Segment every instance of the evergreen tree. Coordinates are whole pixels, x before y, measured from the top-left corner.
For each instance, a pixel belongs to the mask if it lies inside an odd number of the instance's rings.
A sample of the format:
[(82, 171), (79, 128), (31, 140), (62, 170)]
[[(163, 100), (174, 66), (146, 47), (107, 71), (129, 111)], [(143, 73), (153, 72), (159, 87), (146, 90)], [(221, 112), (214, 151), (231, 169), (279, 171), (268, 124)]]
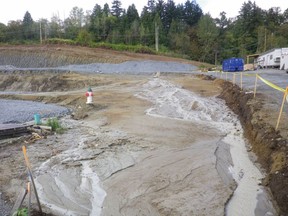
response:
[(161, 22), (163, 22), (165, 15), (164, 10), (165, 12), (165, 2), (162, 0), (158, 0), (156, 4), (156, 11), (155, 11), (160, 17)]
[(195, 26), (197, 24), (201, 17), (203, 13), (202, 14), (202, 9), (200, 7), (196, 2), (195, 0), (190, 1), (188, 0), (185, 2), (184, 11), (184, 17), (183, 17), (186, 23), (190, 26)]
[(102, 9), (100, 5), (96, 4), (93, 9), (93, 11), (90, 17), (90, 25), (89, 30), (93, 33), (94, 37), (95, 40), (98, 41), (101, 39), (102, 29), (101, 20), (103, 16), (103, 14)]
[(156, 8), (156, 4), (155, 0), (148, 0), (147, 5), (148, 12), (153, 13), (155, 12)]
[(128, 7), (127, 12), (126, 14), (127, 18), (128, 25), (132, 25), (130, 24), (136, 20), (137, 22), (139, 19), (139, 15), (135, 5), (133, 3), (132, 5)]
[(271, 31), (276, 31), (274, 30), (282, 24), (283, 24), (285, 19), (283, 14), (281, 14), (281, 11), (279, 7), (273, 7), (267, 10), (265, 14), (265, 20), (264, 22), (266, 27)]
[(168, 33), (168, 32), (170, 28), (171, 23), (173, 19), (177, 19), (179, 18), (176, 13), (176, 6), (173, 0), (168, 0), (166, 4), (165, 3), (164, 12), (163, 26), (166, 33)]
[(22, 23), (23, 29), (23, 36), (25, 40), (32, 40), (34, 37), (35, 30), (34, 32), (33, 28), (33, 24), (34, 22), (31, 15), (27, 10), (26, 12), (23, 19)]
[(213, 63), (214, 57), (215, 48), (217, 45), (215, 42), (219, 34), (218, 28), (217, 27), (213, 19), (210, 14), (205, 14), (207, 15), (202, 16), (198, 24), (198, 30), (197, 35), (201, 44), (202, 48), (202, 55), (201, 60), (204, 62), (208, 62)]
[(142, 25), (145, 32), (145, 36), (144, 39), (142, 34), (142, 37), (145, 41), (145, 45), (153, 45), (155, 42), (155, 28), (154, 17), (152, 13), (150, 13), (147, 6), (144, 6), (143, 11), (142, 9), (141, 20), (141, 25)]
[(242, 6), (237, 20), (236, 27), (238, 32), (237, 33), (239, 36), (239, 42), (238, 46), (240, 49), (240, 54), (241, 56), (245, 56), (246, 54), (255, 53), (257, 50), (258, 27), (262, 26), (264, 23), (264, 13), (262, 9), (257, 6), (255, 2), (248, 1), (247, 3), (245, 2)]
[(106, 3), (105, 2), (103, 10), (103, 14), (107, 17), (109, 16), (111, 12), (110, 11), (109, 5)]
[(111, 11), (112, 15), (118, 18), (122, 15), (123, 11), (122, 6), (121, 8), (122, 4), (120, 0), (113, 0), (112, 5), (112, 9)]

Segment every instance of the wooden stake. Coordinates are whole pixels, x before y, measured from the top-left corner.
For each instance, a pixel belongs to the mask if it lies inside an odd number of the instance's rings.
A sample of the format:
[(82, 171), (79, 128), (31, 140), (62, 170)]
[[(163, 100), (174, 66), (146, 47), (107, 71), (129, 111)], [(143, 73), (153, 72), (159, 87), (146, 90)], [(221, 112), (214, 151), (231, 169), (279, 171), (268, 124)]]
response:
[(242, 91), (243, 88), (243, 75), (241, 71), (240, 73), (241, 80), (240, 83), (240, 87)]
[(283, 99), (279, 114), (276, 126), (275, 130), (276, 129), (277, 130), (279, 126), (280, 121), (282, 114), (286, 98), (286, 97), (288, 93), (288, 87), (287, 87), (283, 97)]
[(254, 99), (256, 95), (257, 85), (258, 74), (256, 74), (255, 84), (254, 89)]
[(22, 188), (18, 197), (17, 198), (17, 199), (10, 213), (10, 215), (12, 215), (21, 207), (24, 200), (27, 194), (27, 190)]
[(31, 214), (31, 189), (30, 182), (27, 183), (28, 198), (28, 216), (32, 215)]
[(27, 154), (26, 147), (24, 146), (22, 146), (22, 150), (24, 155), (25, 160), (28, 171), (28, 174), (30, 178), (35, 194), (39, 210), (41, 215), (42, 215), (42, 210), (38, 195), (34, 181), (32, 174), (31, 167)]

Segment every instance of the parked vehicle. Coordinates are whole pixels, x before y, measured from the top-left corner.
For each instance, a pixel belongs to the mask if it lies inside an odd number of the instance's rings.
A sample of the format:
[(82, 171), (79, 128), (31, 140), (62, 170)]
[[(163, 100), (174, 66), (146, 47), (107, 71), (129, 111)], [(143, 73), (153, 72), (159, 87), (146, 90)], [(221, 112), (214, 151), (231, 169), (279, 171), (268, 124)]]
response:
[(288, 48), (275, 48), (277, 49), (273, 49), (261, 54), (257, 59), (257, 68), (275, 68), (284, 69), (285, 65), (288, 67), (288, 60), (286, 60), (285, 55), (287, 55), (288, 53)]
[(225, 72), (232, 72), (243, 71), (244, 69), (244, 59), (242, 58), (231, 58), (223, 60), (222, 66), (222, 70)]
[(288, 48), (283, 48), (282, 50), (280, 64), (280, 69), (283, 70), (285, 70), (288, 74)]

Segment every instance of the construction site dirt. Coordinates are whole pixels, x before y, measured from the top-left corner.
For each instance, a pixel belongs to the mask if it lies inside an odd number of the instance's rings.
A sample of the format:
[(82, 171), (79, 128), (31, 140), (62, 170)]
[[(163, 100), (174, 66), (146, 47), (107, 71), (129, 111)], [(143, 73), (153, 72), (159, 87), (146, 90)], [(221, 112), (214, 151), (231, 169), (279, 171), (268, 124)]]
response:
[[(9, 214), (12, 207), (19, 193), (27, 184), (27, 172), (21, 146), (26, 145), (43, 211), (48, 215), (282, 215), (288, 215), (287, 203), (288, 199), (287, 139), (287, 116), (284, 111), (278, 131), (274, 130), (280, 108), (259, 92), (255, 99), (251, 92), (231, 83), (200, 72), (170, 73), (133, 74), (101, 74), (69, 72), (55, 73), (51, 72), (39, 73), (18, 71), (11, 73), (4, 70), (0, 75), (0, 98), (7, 100), (26, 100), (58, 105), (69, 108), (72, 112), (58, 120), (65, 129), (63, 134), (50, 134), (34, 141), (29, 135), (4, 140), (0, 140), (0, 186), (2, 215)], [(135, 54), (105, 51), (106, 62), (117, 63), (132, 60), (172, 61), (186, 64), (190, 62), (173, 58)], [(93, 104), (86, 104), (85, 92), (89, 86), (93, 91)], [(88, 49), (89, 61), (83, 57), (82, 62), (91, 63), (98, 57), (90, 57), (98, 51)], [(34, 196), (32, 204), (36, 216), (38, 208)], [(58, 53), (65, 52), (66, 47), (54, 48)], [(79, 48), (78, 61), (85, 48)], [(77, 49), (73, 49), (73, 55), (77, 55)]]

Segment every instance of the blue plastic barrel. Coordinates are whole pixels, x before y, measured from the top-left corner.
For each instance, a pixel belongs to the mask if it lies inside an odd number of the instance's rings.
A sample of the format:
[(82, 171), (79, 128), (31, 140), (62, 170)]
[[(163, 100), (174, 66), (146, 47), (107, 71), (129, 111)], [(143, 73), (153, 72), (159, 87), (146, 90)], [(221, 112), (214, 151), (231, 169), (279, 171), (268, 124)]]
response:
[(41, 118), (39, 114), (35, 114), (34, 117), (35, 124), (37, 125), (41, 124)]

